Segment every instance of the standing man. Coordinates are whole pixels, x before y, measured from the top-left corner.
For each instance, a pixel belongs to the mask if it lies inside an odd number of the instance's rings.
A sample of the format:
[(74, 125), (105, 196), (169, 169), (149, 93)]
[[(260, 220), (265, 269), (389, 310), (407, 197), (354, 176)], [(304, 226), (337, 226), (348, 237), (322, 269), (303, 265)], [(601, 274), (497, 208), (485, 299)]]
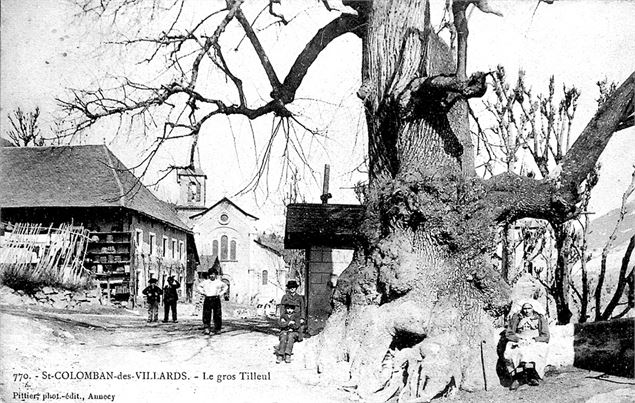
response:
[(203, 313), (202, 317), (205, 328), (205, 334), (210, 334), (211, 320), (213, 316), (214, 328), (214, 333), (219, 333), (221, 329), (222, 325), (221, 297), (227, 290), (227, 285), (219, 278), (217, 269), (211, 268), (208, 272), (209, 278), (201, 282), (196, 290), (204, 296), (203, 309)]
[(164, 287), (163, 291), (164, 299), (164, 323), (168, 322), (168, 318), (170, 309), (172, 310), (172, 321), (177, 324), (177, 308), (178, 294), (177, 290), (181, 287), (180, 286), (179, 282), (174, 279), (174, 276), (170, 275), (167, 280), (168, 284)]
[(149, 281), (149, 285), (141, 293), (147, 297), (148, 311), (148, 322), (158, 322), (158, 308), (162, 292), (160, 286), (159, 288), (156, 284), (158, 280), (155, 278), (151, 278)]

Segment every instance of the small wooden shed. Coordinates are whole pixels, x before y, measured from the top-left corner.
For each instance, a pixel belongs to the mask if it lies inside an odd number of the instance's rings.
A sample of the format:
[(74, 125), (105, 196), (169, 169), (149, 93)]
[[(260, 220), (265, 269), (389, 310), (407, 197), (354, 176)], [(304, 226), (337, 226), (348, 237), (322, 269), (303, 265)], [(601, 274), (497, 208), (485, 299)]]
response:
[(307, 268), (303, 286), (303, 292), (306, 299), (307, 315), (310, 319), (319, 320), (325, 319), (330, 315), (332, 308), (331, 301), (337, 277), (350, 263), (356, 241), (356, 232), (363, 218), (364, 207), (360, 205), (340, 204), (327, 204), (295, 203), (287, 206), (287, 210), (284, 245), (285, 249), (305, 249)]

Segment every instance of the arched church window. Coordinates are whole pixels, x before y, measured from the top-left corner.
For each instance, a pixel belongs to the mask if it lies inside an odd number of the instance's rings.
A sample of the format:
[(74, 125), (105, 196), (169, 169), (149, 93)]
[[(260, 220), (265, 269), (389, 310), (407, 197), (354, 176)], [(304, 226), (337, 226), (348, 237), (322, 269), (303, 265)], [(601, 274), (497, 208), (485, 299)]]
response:
[(236, 242), (235, 240), (231, 240), (230, 245), (230, 260), (235, 261), (236, 259), (236, 246), (237, 248)]
[[(198, 193), (198, 186), (196, 182), (193, 181), (189, 183), (188, 188), (188, 201), (196, 201), (200, 201), (200, 196)], [(198, 200), (197, 199), (198, 196)]]
[(213, 240), (212, 243), (212, 253), (213, 257), (218, 257), (218, 256), (219, 249), (218, 240)]
[(268, 283), (268, 272), (267, 270), (263, 270), (262, 273), (262, 285), (267, 285)]
[(220, 259), (223, 260), (227, 260), (228, 258), (228, 238), (226, 235), (222, 235), (224, 236), (221, 236), (221, 255)]

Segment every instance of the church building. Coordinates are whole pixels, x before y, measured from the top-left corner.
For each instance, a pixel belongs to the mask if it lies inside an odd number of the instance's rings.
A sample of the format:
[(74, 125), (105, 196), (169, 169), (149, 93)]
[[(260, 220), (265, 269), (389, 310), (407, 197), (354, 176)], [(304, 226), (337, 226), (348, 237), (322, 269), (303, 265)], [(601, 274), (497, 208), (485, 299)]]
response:
[(190, 223), (193, 229), (195, 242), (198, 249), (200, 261), (199, 273), (210, 269), (217, 258), (220, 262), (223, 280), (229, 284), (228, 299), (241, 303), (252, 303), (267, 302), (271, 300), (279, 301), (284, 293), (288, 270), (286, 266), (281, 252), (258, 241), (256, 225), (257, 217), (244, 210), (227, 197), (223, 197), (207, 208), (207, 177), (200, 168), (177, 171), (177, 179), (179, 186), (179, 202), (176, 207), (179, 216)]

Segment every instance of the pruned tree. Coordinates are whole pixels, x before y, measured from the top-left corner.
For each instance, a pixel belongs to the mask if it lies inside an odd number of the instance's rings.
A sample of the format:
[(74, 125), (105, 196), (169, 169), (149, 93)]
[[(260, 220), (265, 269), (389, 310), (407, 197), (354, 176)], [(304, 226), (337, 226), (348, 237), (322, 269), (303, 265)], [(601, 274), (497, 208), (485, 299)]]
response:
[(9, 122), (11, 126), (7, 131), (7, 135), (12, 143), (17, 147), (38, 146), (42, 146), (45, 144), (45, 140), (42, 136), (39, 128), (38, 121), (40, 114), (40, 110), (37, 106), (34, 111), (25, 113), (19, 106), (13, 113), (8, 115)]
[[(563, 85), (561, 97), (557, 100), (555, 92), (555, 78), (551, 75), (546, 94), (534, 95), (531, 89), (527, 86), (524, 72), (520, 70), (515, 86), (510, 85), (503, 67), (499, 66), (493, 75), (494, 101), (484, 100), (485, 107), (494, 121), (491, 128), (483, 129), (479, 123), (476, 135), (488, 157), (483, 164), (485, 174), (492, 174), (497, 159), (507, 172), (512, 172), (538, 178), (548, 178), (554, 176), (570, 146), (572, 124), (575, 114), (580, 93), (576, 88)], [(529, 240), (536, 235), (550, 237), (536, 244), (541, 247), (546, 242), (554, 242), (556, 258), (552, 273), (544, 270), (532, 272), (555, 300), (559, 325), (569, 323), (572, 316), (569, 299), (571, 266), (574, 261), (572, 249), (576, 229), (573, 219), (563, 223), (550, 223), (545, 221), (523, 220), (514, 223), (505, 222), (502, 227), (502, 250), (501, 269), (503, 278), (510, 282), (510, 275), (515, 268), (517, 243), (515, 239), (519, 227), (522, 240)], [(586, 180), (585, 186), (588, 193), (597, 180)], [(518, 161), (522, 161), (526, 158), (530, 161), (519, 166)], [(534, 227), (549, 226), (547, 231)], [(535, 257), (538, 253), (525, 253)]]
[[(594, 294), (595, 310), (595, 321), (607, 320), (624, 316), (628, 311), (634, 307), (633, 295), (633, 283), (634, 269), (632, 266), (629, 273), (629, 264), (633, 250), (635, 247), (635, 235), (631, 237), (622, 260), (615, 288), (611, 297), (606, 306), (602, 310), (603, 294), (603, 288), (607, 271), (607, 260), (609, 252), (615, 241), (617, 233), (624, 218), (627, 213), (627, 200), (635, 190), (635, 170), (632, 175), (631, 182), (625, 191), (623, 195), (618, 217), (614, 228), (602, 251), (601, 258), (601, 265), (596, 287)], [(627, 301), (622, 304), (626, 306), (620, 312), (614, 315), (614, 311), (620, 304), (627, 286), (629, 287), (629, 293), (627, 297)]]
[[(490, 261), (499, 224), (529, 216), (561, 223), (575, 216), (580, 197), (579, 187), (592, 169), (633, 99), (635, 73), (616, 89), (563, 157), (561, 173), (555, 178), (534, 179), (507, 172), (485, 180), (475, 177), (466, 100), (485, 94), (487, 73), (466, 73), (468, 26), (465, 12), (472, 4), (485, 12), (492, 12), (485, 0), (456, 0), (446, 3), (456, 31), (456, 54), (432, 30), (429, 1), (342, 1), (341, 12), (334, 9), (330, 0), (325, 0), (334, 18), (316, 32), (282, 78), (259, 37), (254, 21), (268, 14), (269, 22), (284, 24), (282, 2), (263, 2), (263, 14), (249, 14), (254, 6), (240, 0), (227, 0), (222, 8), (208, 12), (199, 2), (198, 22), (184, 30), (168, 25), (154, 38), (129, 39), (126, 43), (149, 43), (162, 53), (171, 72), (164, 83), (156, 87), (127, 81), (116, 91), (82, 90), (63, 103), (67, 110), (80, 116), (75, 129), (85, 129), (104, 117), (135, 113), (139, 116), (156, 107), (173, 108), (177, 103), (184, 119), (165, 121), (162, 142), (178, 135), (192, 137), (194, 148), (203, 125), (216, 115), (256, 117), (272, 114), (281, 121), (298, 123), (290, 107), (305, 76), (319, 55), (335, 39), (350, 32), (360, 38), (362, 53), (362, 85), (358, 92), (365, 109), (369, 148), (369, 181), (366, 202), (366, 218), (360, 229), (358, 246), (352, 263), (340, 276), (334, 297), (335, 309), (321, 335), (309, 342), (316, 347), (315, 366), (322, 372), (334, 366), (344, 366), (351, 386), (366, 399), (428, 400), (455, 385), (471, 390), (484, 387), (483, 367), (490, 385), (494, 379), (495, 348), (482, 342), (493, 338), (492, 316), (497, 316), (508, 302), (507, 286)], [(227, 61), (223, 35), (229, 27), (241, 27), (272, 91), (261, 103), (248, 99), (242, 81)], [(102, 15), (116, 3), (141, 7), (135, 2), (85, 2), (85, 10)], [(233, 86), (233, 97), (216, 94), (225, 82)], [(148, 24), (158, 1), (139, 17)], [(211, 68), (216, 74), (203, 74), (202, 68)], [(177, 11), (187, 0), (175, 2)], [(206, 82), (220, 76), (227, 81)], [(489, 364), (482, 367), (481, 356)]]

